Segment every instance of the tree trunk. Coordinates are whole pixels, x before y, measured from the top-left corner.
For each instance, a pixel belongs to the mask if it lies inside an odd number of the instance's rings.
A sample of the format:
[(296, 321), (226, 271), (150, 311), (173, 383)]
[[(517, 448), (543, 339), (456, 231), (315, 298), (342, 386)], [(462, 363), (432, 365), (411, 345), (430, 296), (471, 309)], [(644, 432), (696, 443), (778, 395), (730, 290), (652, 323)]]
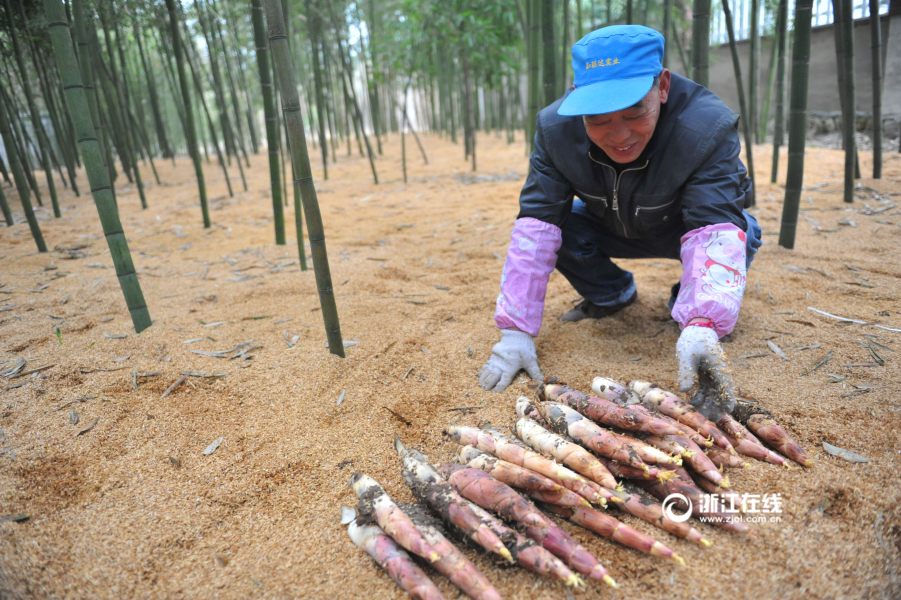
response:
[(461, 52), (461, 59), (463, 68), (464, 84), (464, 91), (468, 108), (467, 112), (468, 120), (467, 127), (469, 131), (470, 146), (472, 166), (473, 171), (477, 171), (476, 148), (476, 124), (473, 106), (472, 107), (473, 93), (469, 61), (464, 48)]
[(769, 63), (766, 73), (766, 87), (764, 91), (763, 104), (760, 112), (756, 134), (757, 136), (757, 143), (763, 143), (765, 139), (767, 130), (772, 99), (772, 95), (775, 81), (776, 67), (776, 47), (777, 41), (774, 35)]
[(80, 77), (78, 65), (72, 52), (68, 21), (63, 12), (63, 5), (57, 0), (44, 0), (45, 11), (61, 76), (63, 77), (70, 111), (77, 128), (79, 143), (94, 199), (124, 297), (137, 334), (147, 329), (152, 323), (131, 256), (126, 238), (110, 188), (108, 173), (104, 166), (100, 147), (94, 136), (94, 127)]
[(854, 186), (856, 147), (855, 135), (856, 127), (856, 106), (855, 99), (853, 10), (852, 0), (832, 0), (840, 3), (842, 22), (842, 52), (843, 62), (839, 66), (839, 70), (843, 72), (845, 95), (844, 111), (845, 115), (842, 120), (845, 151), (845, 165), (844, 202), (851, 204), (854, 200)]
[(144, 73), (145, 79), (147, 83), (152, 114), (157, 134), (157, 139), (163, 158), (172, 158), (174, 154), (169, 142), (164, 125), (154, 78), (146, 59), (144, 51), (141, 31), (136, 16), (133, 20), (133, 36), (137, 43), (140, 59)]
[(276, 245), (282, 245), (286, 244), (284, 216), (279, 160), (279, 147), (280, 143), (277, 124), (278, 118), (273, 89), (269, 56), (269, 48), (261, 0), (252, 0), (252, 20), (257, 68), (261, 83), (264, 106), (271, 194), (273, 209)]
[(749, 79), (749, 96), (748, 111), (747, 115), (751, 131), (756, 134), (758, 119), (758, 94), (760, 51), (759, 21), (760, 5), (760, 0), (751, 0), (750, 21), (750, 36)]
[(179, 20), (175, 5), (175, 0), (165, 0), (169, 16), (170, 33), (179, 79), (185, 111), (185, 118), (186, 122), (185, 133), (189, 151), (194, 164), (200, 198), (204, 227), (207, 228), (211, 227), (203, 170), (197, 145), (196, 131), (194, 125), (194, 119), (190, 96), (190, 89), (185, 68), (179, 28)]
[(806, 119), (811, 33), (812, 0), (798, 0), (795, 6), (794, 22), (794, 36), (792, 54), (792, 71), (789, 130), (788, 164), (785, 197), (779, 239), (779, 245), (789, 249), (794, 247), (803, 181), (804, 155), (806, 140)]
[(49, 156), (50, 143), (34, 98), (18, 39), (9, 0), (4, 0), (7, 21), (10, 25), (8, 32), (13, 44), (13, 52), (18, 68), (27, 102), (40, 151), (41, 164), (46, 176), (48, 188), (50, 194), (54, 217), (59, 218), (61, 214)]
[(882, 171), (882, 85), (881, 27), (879, 12), (879, 0), (869, 0), (869, 12), (871, 36), (871, 57), (873, 88), (872, 94), (873, 98), (873, 179), (881, 179)]
[(562, 84), (562, 88), (567, 89), (569, 82), (569, 67), (571, 63), (570, 18), (570, 4), (571, 0), (563, 0), (563, 6), (562, 47), (562, 58), (560, 74), (560, 79)]
[(779, 0), (777, 19), (777, 48), (773, 51), (778, 53), (776, 80), (776, 107), (774, 127), (773, 152), (771, 182), (776, 183), (778, 175), (778, 166), (780, 146), (783, 144), (784, 124), (785, 78), (786, 77), (785, 60), (787, 36), (787, 8), (788, 0)]
[(541, 5), (541, 25), (543, 56), (542, 76), (543, 86), (543, 105), (547, 106), (553, 103), (557, 98), (556, 46), (554, 34), (554, 0), (537, 0)]
[(314, 270), (330, 352), (344, 358), (344, 348), (326, 250), (324, 231), (315, 188), (312, 177), (296, 83), (294, 76), (281, 6), (278, 0), (265, 0), (265, 4), (270, 46), (272, 50), (292, 156), (292, 162), (295, 166), (296, 180), (301, 187), (301, 195), (307, 219), (308, 236), (310, 241)]
[(692, 45), (691, 49), (692, 61), (692, 73), (694, 81), (705, 88), (709, 87), (709, 45), (711, 0), (694, 0), (693, 7)]
[(664, 68), (669, 68), (669, 51), (672, 41), (671, 26), (672, 0), (664, 0), (663, 5), (663, 32), (665, 40), (663, 59), (662, 64)]
[(722, 0), (722, 5), (724, 13), (735, 75), (739, 101), (742, 125), (745, 141), (745, 148), (748, 165), (748, 174), (755, 183), (755, 193), (756, 191), (756, 182), (753, 159), (753, 145), (752, 128), (748, 118), (746, 118), (748, 111), (744, 89), (740, 61), (737, 48), (733, 24), (732, 14), (730, 8), (728, 0)]
[(527, 118), (526, 141), (529, 152), (534, 148), (534, 137), (536, 133), (536, 121), (539, 110), (540, 96), (540, 72), (539, 53), (541, 22), (540, 0), (528, 0), (530, 6), (528, 20), (529, 29), (528, 52), (528, 66), (529, 70), (528, 81), (529, 99)]
[[(223, 172), (228, 191), (230, 197), (234, 196), (225, 158), (220, 147), (218, 138), (214, 123), (204, 95), (204, 92), (201, 81), (201, 75), (198, 69), (195, 65), (195, 61), (191, 56), (193, 53), (193, 43), (185, 48), (185, 55), (186, 61), (191, 71), (196, 93), (199, 99), (202, 110), (205, 116), (211, 139), (212, 146), (214, 147), (218, 162)], [(200, 64), (199, 57), (195, 57)], [(238, 163), (240, 168), (240, 159)]]
[[(47, 252), (47, 248), (31, 204), (28, 183), (26, 179), (15, 142), (12, 138), (5, 102), (2, 97), (3, 93), (0, 97), (0, 133), (10, 164), (13, 176), (23, 209), (24, 214), (39, 252)], [(2, 83), (0, 83), (0, 90), (2, 90)]]

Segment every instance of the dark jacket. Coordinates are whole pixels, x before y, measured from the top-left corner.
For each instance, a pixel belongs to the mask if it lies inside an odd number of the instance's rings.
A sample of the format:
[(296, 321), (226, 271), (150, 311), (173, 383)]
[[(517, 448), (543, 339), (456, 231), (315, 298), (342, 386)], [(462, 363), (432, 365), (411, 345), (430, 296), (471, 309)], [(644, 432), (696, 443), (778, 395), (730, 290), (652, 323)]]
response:
[(742, 213), (746, 198), (753, 192), (745, 167), (739, 158), (740, 146), (737, 130), (738, 117), (720, 99), (703, 87), (673, 73), (668, 101), (663, 104), (655, 131), (641, 156), (618, 176), (606, 154), (589, 140), (581, 117), (567, 117), (556, 114), (562, 98), (538, 113), (534, 150), (531, 155), (529, 175), (521, 193), (519, 218), (531, 217), (562, 228), (571, 210), (573, 197), (577, 195), (602, 222), (604, 230), (629, 238), (645, 238), (663, 235), (681, 235), (690, 230), (717, 223), (732, 223), (744, 230), (748, 228)]

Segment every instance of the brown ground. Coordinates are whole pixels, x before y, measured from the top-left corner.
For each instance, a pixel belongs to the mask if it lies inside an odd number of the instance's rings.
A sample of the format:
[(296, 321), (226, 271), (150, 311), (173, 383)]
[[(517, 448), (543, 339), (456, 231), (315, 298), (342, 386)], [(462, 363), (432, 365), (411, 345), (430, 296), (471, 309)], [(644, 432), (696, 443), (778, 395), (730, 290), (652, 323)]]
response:
[[(264, 157), (254, 156), (248, 191), (227, 197), (220, 171), (207, 164), (214, 228), (203, 230), (190, 164), (157, 161), (163, 185), (149, 187), (149, 210), (141, 211), (134, 188), (119, 180), (122, 217), (155, 325), (138, 337), (132, 329), (90, 198), (63, 193), (63, 219), (41, 223), (50, 248), (88, 244), (82, 259), (69, 260), (61, 250), (38, 256), (25, 224), (0, 229), (0, 306), (16, 306), (0, 314), (0, 361), (28, 358), (26, 369), (55, 364), (31, 378), (0, 381), (0, 516), (27, 513), (29, 521), (0, 523), (0, 598), (264, 598), (400, 598), (402, 593), (350, 540), (338, 521), (340, 505), (356, 504), (347, 482), (355, 470), (376, 476), (397, 501), (410, 501), (390, 442), (395, 433), (437, 461), (451, 459), (456, 447), (442, 439), (441, 429), (453, 422), (507, 426), (527, 381), (521, 377), (501, 396), (480, 391), (475, 377), (498, 337), (492, 318), (501, 267), (527, 165), (522, 146), (481, 135), (479, 172), (496, 180), (472, 183), (460, 146), (428, 137), (429, 167), (412, 154), (410, 184), (400, 182), (399, 139), (391, 138), (378, 165), (383, 184), (373, 186), (366, 161), (341, 153), (326, 182), (317, 175), (344, 338), (358, 342), (342, 360), (327, 353), (312, 271), (274, 267), (297, 258), (296, 245), (274, 246)], [(741, 389), (770, 409), (817, 462), (813, 469), (783, 469), (752, 461), (746, 470), (729, 474), (738, 492), (782, 494), (782, 521), (757, 525), (755, 536), (741, 536), (696, 523), (715, 545), (706, 551), (624, 515), (622, 520), (653, 535), (686, 558), (685, 569), (609, 543), (575, 527), (566, 527), (604, 561), (622, 589), (589, 588), (582, 598), (889, 598), (901, 595), (901, 505), (898, 385), (901, 381), (899, 333), (822, 318), (805, 307), (901, 328), (901, 208), (868, 216), (855, 211), (883, 206), (864, 190), (851, 208), (841, 203), (842, 154), (813, 148), (807, 155), (807, 186), (823, 186), (802, 196), (805, 215), (794, 252), (775, 245), (783, 190), (762, 184), (759, 213), (766, 243), (754, 263), (739, 324), (727, 348)], [(675, 261), (622, 261), (637, 274), (640, 302), (606, 321), (562, 324), (555, 319), (577, 296), (559, 274), (552, 275), (538, 352), (544, 372), (586, 390), (593, 375), (650, 379), (673, 386), (678, 329), (661, 306), (682, 271)], [(498, 568), (483, 555), (466, 550), (506, 598), (565, 598), (562, 587), (518, 569)], [(898, 201), (901, 159), (889, 154), (883, 180), (861, 182)], [(205, 357), (190, 350), (226, 350), (248, 339), (263, 346), (248, 360)], [(823, 440), (865, 454), (871, 462), (857, 465), (825, 454)], [(231, 373), (222, 379), (191, 378), (163, 399), (161, 394), (187, 370)], [(857, 341), (875, 333), (885, 367), (848, 367), (875, 360)], [(807, 377), (800, 373), (830, 349), (832, 362)], [(759, 179), (768, 179), (769, 148), (758, 147)], [(767, 338), (786, 350), (790, 363), (767, 350)], [(162, 372), (133, 386), (133, 366), (139, 373)], [(445, 578), (434, 576), (450, 599), (458, 595)], [(220, 436), (225, 441), (211, 457), (202, 451)], [(469, 415), (447, 409), (485, 405)], [(827, 371), (848, 379), (831, 385)], [(870, 172), (869, 156), (862, 152), (862, 170)], [(857, 227), (837, 224), (849, 216)]]

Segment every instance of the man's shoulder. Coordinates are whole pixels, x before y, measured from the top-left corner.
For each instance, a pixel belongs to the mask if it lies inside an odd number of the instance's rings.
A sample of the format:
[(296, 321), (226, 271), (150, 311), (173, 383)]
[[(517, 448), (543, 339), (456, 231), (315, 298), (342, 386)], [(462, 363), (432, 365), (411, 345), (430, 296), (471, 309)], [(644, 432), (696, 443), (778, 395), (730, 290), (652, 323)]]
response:
[(672, 73), (670, 93), (667, 102), (668, 111), (679, 126), (707, 136), (732, 128), (738, 119), (738, 115), (731, 110), (720, 98), (706, 88), (688, 79)]

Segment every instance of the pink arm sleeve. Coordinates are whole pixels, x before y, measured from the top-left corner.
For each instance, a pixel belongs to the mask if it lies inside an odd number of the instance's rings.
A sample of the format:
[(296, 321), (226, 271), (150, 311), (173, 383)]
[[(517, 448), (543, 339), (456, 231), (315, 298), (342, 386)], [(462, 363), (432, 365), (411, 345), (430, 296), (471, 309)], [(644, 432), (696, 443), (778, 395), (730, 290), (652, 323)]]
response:
[(746, 233), (736, 226), (728, 223), (710, 225), (690, 231), (681, 238), (681, 257), (683, 268), (680, 291), (672, 310), (672, 317), (684, 328), (694, 317), (710, 318), (717, 334), (722, 337), (731, 332), (736, 323), (746, 282)]
[(513, 230), (501, 281), (501, 290), (496, 303), (495, 321), (499, 329), (516, 328), (533, 336), (538, 336), (543, 316), (544, 302), (549, 276), (555, 267), (557, 256), (562, 240), (562, 230), (558, 227), (530, 217), (517, 219)]

